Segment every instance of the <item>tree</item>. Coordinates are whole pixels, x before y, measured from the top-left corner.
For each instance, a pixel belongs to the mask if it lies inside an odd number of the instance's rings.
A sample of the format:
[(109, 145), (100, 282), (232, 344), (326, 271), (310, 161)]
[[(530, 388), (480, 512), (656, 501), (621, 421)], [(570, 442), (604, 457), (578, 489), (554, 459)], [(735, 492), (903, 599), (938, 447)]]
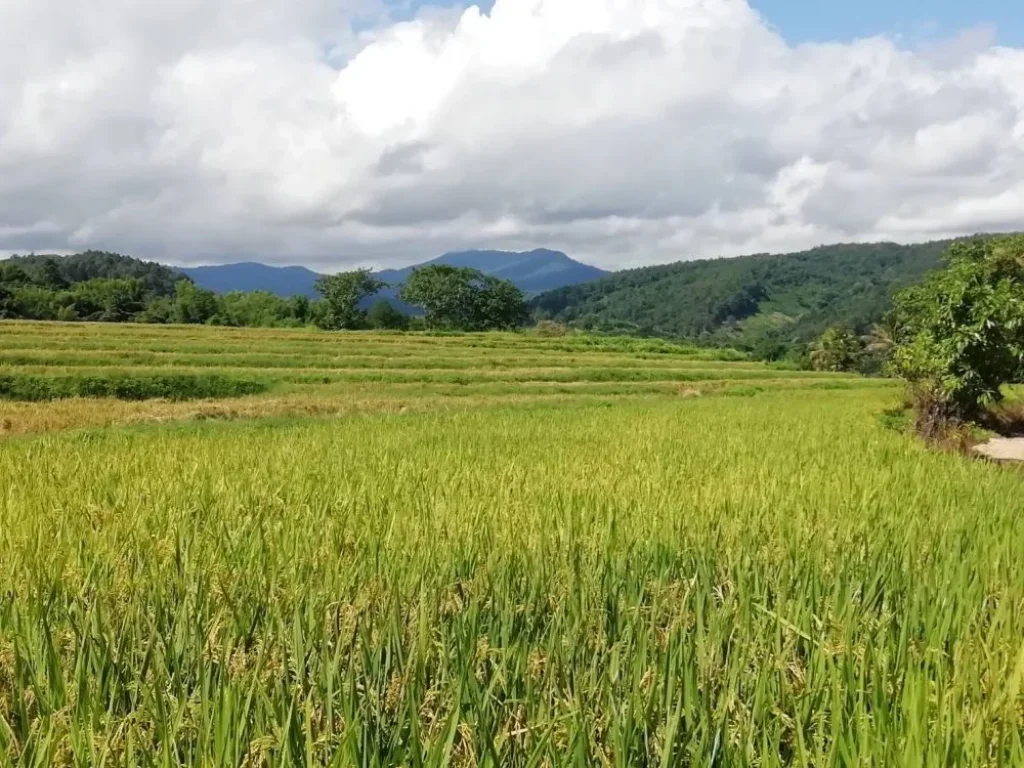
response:
[(12, 318), (18, 316), (15, 314), (14, 297), (12, 291), (0, 281), (0, 319)]
[(18, 318), (44, 320), (55, 320), (59, 308), (57, 300), (58, 294), (36, 285), (24, 285), (13, 289), (8, 303), (10, 316)]
[(214, 293), (200, 288), (189, 281), (182, 280), (175, 284), (175, 294), (174, 310), (172, 316), (174, 322), (182, 324), (205, 324), (217, 315), (219, 307), (217, 298)]
[(42, 262), (39, 274), (39, 284), (51, 290), (58, 291), (68, 287), (69, 283), (64, 277), (56, 259), (52, 258), (48, 258)]
[(1019, 378), (1024, 370), (1024, 236), (998, 238), (979, 238), (954, 244), (949, 250), (946, 268), (931, 275), (922, 285), (903, 291), (897, 296), (893, 313), (894, 337), (892, 369), (910, 383), (917, 404), (919, 424), (925, 432), (932, 432), (946, 422), (977, 419), (987, 406), (1003, 398), (1002, 386)]
[(311, 304), (309, 298), (304, 295), (294, 295), (288, 299), (288, 310), (290, 315), (300, 324), (305, 324), (310, 320)]
[(432, 265), (414, 270), (399, 292), (399, 299), (424, 310), (427, 326), (434, 328), (476, 330), (476, 317), (474, 281), (481, 281), (483, 276), (478, 270), (444, 265)]
[(12, 262), (9, 262), (0, 264), (0, 282), (8, 284), (9, 286), (24, 285), (32, 283), (31, 279), (27, 273), (19, 264)]
[(368, 324), (375, 329), (402, 330), (408, 328), (409, 320), (405, 314), (399, 311), (386, 299), (379, 299), (370, 309), (367, 316)]
[(145, 287), (140, 279), (94, 279), (77, 284), (66, 294), (70, 299), (69, 307), (73, 310), (76, 317), (87, 320), (96, 320), (108, 322), (123, 322), (131, 320), (145, 309), (146, 301)]
[(860, 372), (870, 375), (885, 375), (891, 371), (891, 362), (895, 347), (894, 332), (891, 312), (881, 320), (873, 324), (866, 334), (861, 337), (863, 352), (859, 367)]
[(358, 306), (361, 301), (381, 290), (386, 284), (374, 277), (368, 268), (321, 277), (315, 282), (315, 289), (323, 298), (326, 310), (321, 320), (323, 327), (330, 329), (357, 329), (365, 323), (365, 313), (359, 310)]
[(400, 290), (399, 297), (404, 301), (422, 308), (426, 315), (426, 323), (428, 327), (470, 331), (514, 328), (526, 321), (526, 308), (523, 292), (510, 282), (482, 274), (479, 270), (442, 265), (432, 265), (414, 270), (406, 283)]
[(873, 324), (869, 332), (863, 338), (866, 353), (887, 362), (891, 359), (895, 346), (895, 331), (890, 316), (880, 322)]
[(810, 357), (811, 364), (814, 370), (822, 371), (843, 372), (856, 370), (858, 364), (863, 353), (863, 347), (858, 337), (847, 327), (830, 327), (811, 348)]
[(220, 308), (218, 314), (221, 324), (240, 327), (268, 327), (279, 326), (291, 317), (291, 308), (287, 300), (267, 291), (231, 291), (220, 298)]
[(512, 330), (524, 324), (528, 318), (524, 294), (514, 283), (491, 276), (485, 276), (481, 287), (477, 294), (477, 308), (481, 327), (487, 329)]
[(136, 322), (159, 324), (165, 324), (173, 322), (176, 318), (176, 303), (167, 297), (157, 296), (150, 298), (143, 312), (136, 316)]

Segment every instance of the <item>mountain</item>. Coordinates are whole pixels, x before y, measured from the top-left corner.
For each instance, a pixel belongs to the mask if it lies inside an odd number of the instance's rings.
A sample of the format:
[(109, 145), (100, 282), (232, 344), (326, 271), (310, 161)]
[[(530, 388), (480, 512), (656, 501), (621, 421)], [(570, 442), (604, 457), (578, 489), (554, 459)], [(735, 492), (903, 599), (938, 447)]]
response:
[[(486, 274), (509, 280), (529, 294), (594, 280), (610, 273), (574, 260), (561, 252), (540, 249), (524, 253), (479, 250), (448, 253), (425, 263), (397, 270), (382, 270), (375, 275), (391, 287), (380, 295), (393, 298), (397, 292), (397, 286), (404, 282), (415, 268), (435, 264), (475, 268)], [(218, 293), (225, 293), (238, 290), (244, 291), (265, 290), (281, 296), (300, 294), (312, 297), (316, 294), (313, 286), (319, 274), (302, 267), (276, 267), (250, 262), (226, 265), (181, 268), (180, 272), (188, 276), (199, 286)]]
[(276, 267), (254, 262), (245, 262), (233, 264), (179, 268), (179, 271), (191, 278), (200, 287), (221, 294), (236, 291), (268, 291), (283, 297), (295, 295), (315, 296), (314, 284), (320, 274), (301, 266)]
[(575, 261), (562, 252), (540, 249), (522, 253), (487, 250), (476, 250), (447, 253), (423, 264), (398, 270), (385, 270), (378, 273), (378, 277), (391, 285), (402, 284), (416, 267), (442, 264), (451, 266), (475, 268), (488, 275), (511, 281), (528, 294), (589, 282), (608, 275), (606, 271)]
[(534, 298), (531, 305), (538, 314), (582, 328), (671, 337), (682, 337), (742, 347), (768, 357), (782, 354), (788, 347), (815, 339), (830, 325), (844, 324), (862, 332), (883, 317), (896, 290), (918, 281), (928, 272), (939, 266), (951, 240), (912, 245), (889, 243), (831, 245), (797, 253), (702, 260), (618, 272), (594, 282), (552, 290)]

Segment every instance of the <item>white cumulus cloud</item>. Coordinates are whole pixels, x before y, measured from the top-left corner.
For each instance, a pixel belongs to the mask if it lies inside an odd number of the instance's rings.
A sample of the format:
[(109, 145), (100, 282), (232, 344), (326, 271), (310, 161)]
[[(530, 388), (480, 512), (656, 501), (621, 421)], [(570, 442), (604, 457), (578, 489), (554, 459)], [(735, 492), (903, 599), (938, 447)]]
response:
[(407, 264), (458, 247), (555, 247), (602, 266), (618, 267), (721, 254), (797, 248), (838, 240), (915, 240), (977, 231), (1024, 228), (1024, 50), (998, 47), (979, 34), (912, 51), (884, 37), (841, 43), (790, 46), (743, 0), (497, 0), (491, 11), (431, 9), (397, 22), (377, 0), (167, 0), (0, 0), (0, 250), (66, 250), (99, 247), (182, 263), (250, 258), (328, 268), (357, 264)]

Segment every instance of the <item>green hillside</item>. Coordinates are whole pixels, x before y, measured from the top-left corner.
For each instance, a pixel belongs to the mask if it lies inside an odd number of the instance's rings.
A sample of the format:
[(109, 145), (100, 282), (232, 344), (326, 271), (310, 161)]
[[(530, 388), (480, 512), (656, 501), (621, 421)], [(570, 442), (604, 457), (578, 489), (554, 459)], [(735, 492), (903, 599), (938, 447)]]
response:
[(144, 261), (125, 255), (100, 251), (87, 251), (69, 256), (37, 255), (14, 256), (5, 260), (0, 260), (0, 277), (11, 283), (19, 282), (18, 274), (23, 274), (24, 281), (55, 288), (59, 288), (97, 279), (112, 280), (136, 279), (141, 281), (146, 290), (157, 296), (174, 296), (175, 284), (182, 279), (190, 279), (171, 268), (157, 263)]
[(939, 266), (950, 240), (914, 245), (889, 243), (832, 245), (798, 253), (693, 261), (619, 272), (598, 281), (546, 292), (531, 302), (536, 314), (585, 329), (702, 340), (707, 343), (729, 343), (770, 358), (783, 356), (790, 348), (809, 342), (830, 325), (845, 324), (864, 331), (884, 315), (896, 290), (920, 280), (925, 274)]

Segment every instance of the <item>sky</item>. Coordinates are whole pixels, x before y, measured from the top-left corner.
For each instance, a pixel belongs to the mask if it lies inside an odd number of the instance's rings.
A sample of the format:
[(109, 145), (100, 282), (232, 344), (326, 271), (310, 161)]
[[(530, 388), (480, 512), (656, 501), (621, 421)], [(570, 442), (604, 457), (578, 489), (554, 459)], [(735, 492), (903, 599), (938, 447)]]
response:
[(859, 0), (855, 2), (840, 2), (836, 0), (755, 0), (751, 5), (788, 40), (798, 43), (811, 41), (848, 40), (886, 34), (910, 44), (921, 44), (931, 40), (956, 36), (966, 30), (982, 29), (993, 34), (993, 41), (1006, 45), (1024, 45), (1024, 10), (1016, 0)]
[(69, 252), (95, 247), (181, 265), (253, 260), (326, 269), (409, 264), (460, 248), (554, 248), (608, 269), (711, 256), (800, 249), (834, 241), (918, 241), (976, 232), (1024, 229), (1024, 14), (1006, 0), (864, 0), (858, 4), (800, 0), (495, 0), (484, 5), (363, 0), (0, 0), (0, 252)]
[[(841, 2), (837, 0), (754, 0), (749, 4), (788, 41), (796, 43), (840, 40), (845, 41), (880, 35), (888, 35), (909, 42), (922, 42), (942, 37), (955, 36), (966, 30), (981, 28), (993, 32), (997, 41), (1005, 45), (1024, 45), (1024, 10), (1013, 0), (859, 0), (855, 2)], [(407, 18), (428, 3), (417, 0), (392, 3), (394, 18)], [(440, 5), (465, 7), (473, 3), (444, 0)], [(475, 3), (487, 12), (493, 6), (493, 0)]]

